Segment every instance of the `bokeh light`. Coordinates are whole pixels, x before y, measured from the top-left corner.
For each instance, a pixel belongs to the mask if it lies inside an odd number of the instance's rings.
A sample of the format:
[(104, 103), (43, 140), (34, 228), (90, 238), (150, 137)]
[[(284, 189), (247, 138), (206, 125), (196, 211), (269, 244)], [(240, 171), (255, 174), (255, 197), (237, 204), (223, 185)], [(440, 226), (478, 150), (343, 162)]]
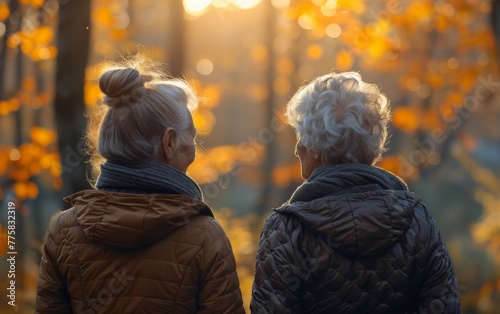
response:
[(209, 75), (213, 72), (214, 68), (213, 62), (211, 60), (207, 59), (200, 59), (196, 64), (196, 69), (199, 74), (204, 75)]
[(333, 23), (327, 26), (325, 30), (327, 36), (333, 38), (337, 38), (341, 35), (342, 31), (341, 27), (337, 24)]
[(21, 155), (20, 151), (16, 148), (12, 148), (10, 151), (10, 153), (9, 157), (11, 161), (18, 161), (20, 159)]
[(451, 57), (453, 58), (448, 59), (447, 63), (449, 68), (453, 70), (454, 70), (458, 69), (459, 65), (460, 65), (458, 59), (454, 57)]
[(414, 77), (407, 79), (407, 86), (408, 90), (413, 91), (417, 91), (419, 89), (420, 85), (421, 84), (419, 79), (415, 77)]
[(183, 3), (186, 13), (193, 16), (199, 16), (203, 14), (210, 5), (212, 2), (212, 0), (183, 0)]
[(304, 29), (309, 30), (313, 29), (316, 25), (317, 22), (315, 17), (307, 13), (301, 14), (298, 20), (298, 24)]
[(186, 13), (192, 16), (200, 16), (204, 14), (211, 4), (214, 8), (224, 9), (240, 9), (244, 10), (251, 9), (257, 6), (263, 0), (183, 0), (184, 10), (185, 8)]
[(290, 4), (290, 0), (271, 0), (271, 2), (274, 7), (279, 9), (283, 9), (289, 6)]

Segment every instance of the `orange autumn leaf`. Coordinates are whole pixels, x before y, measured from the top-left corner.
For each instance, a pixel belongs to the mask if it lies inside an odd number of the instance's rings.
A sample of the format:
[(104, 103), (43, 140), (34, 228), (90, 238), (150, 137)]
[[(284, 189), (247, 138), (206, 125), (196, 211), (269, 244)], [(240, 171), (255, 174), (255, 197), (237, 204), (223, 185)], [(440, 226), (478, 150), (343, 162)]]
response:
[(353, 59), (349, 52), (345, 51), (342, 51), (337, 54), (336, 60), (335, 62), (338, 67), (345, 70), (350, 69), (353, 63)]
[(201, 98), (202, 96), (205, 101), (203, 102), (203, 106), (210, 109), (218, 106), (220, 102), (221, 92), (219, 87), (215, 85), (211, 84), (204, 87), (201, 93)]
[(31, 0), (31, 6), (36, 7), (34, 8), (38, 8), (40, 7), (44, 4), (46, 0)]
[(216, 119), (215, 115), (210, 111), (202, 107), (199, 107), (193, 115), (193, 120), (195, 127), (196, 127), (198, 136), (205, 136), (209, 135), (212, 131), (213, 126), (215, 125)]
[(288, 165), (277, 165), (273, 170), (271, 176), (272, 182), (276, 185), (282, 188), (284, 188), (288, 186), (292, 181), (292, 174), (290, 170)]
[(387, 155), (389, 156), (384, 156), (382, 160), (378, 162), (377, 167), (379, 167), (397, 175), (398, 175), (399, 171), (400, 163), (399, 159), (396, 156), (392, 155)]
[(442, 89), (445, 84), (445, 79), (442, 74), (433, 73), (435, 74), (430, 74), (427, 79), (428, 84), (434, 89)]
[(114, 21), (112, 14), (111, 8), (102, 7), (95, 10), (94, 9), (93, 16), (95, 21), (103, 26), (108, 27), (112, 25), (113, 25)]
[(387, 51), (389, 47), (385, 41), (381, 39), (373, 39), (368, 46), (368, 51), (373, 57), (378, 58), (383, 56)]
[(39, 145), (44, 147), (50, 144), (56, 140), (57, 136), (57, 135), (54, 131), (46, 129), (39, 127), (35, 127), (31, 129), (30, 133), (30, 137), (33, 142), (34, 143), (39, 144)]
[(414, 108), (410, 107), (398, 107), (394, 109), (392, 123), (393, 121), (393, 125), (408, 133), (412, 133), (417, 130), (420, 125), (419, 116), (420, 115), (419, 111)]
[(38, 193), (38, 187), (35, 183), (28, 181), (24, 181), (26, 182), (18, 182), (14, 183), (13, 188), (12, 186), (13, 191), (18, 198), (22, 200), (25, 199), (33, 199), (37, 197)]
[(33, 37), (33, 40), (34, 44), (39, 45), (45, 45), (49, 44), (52, 40), (54, 36), (54, 32), (52, 28), (47, 26), (43, 26), (37, 28)]
[(300, 163), (301, 162), (297, 161), (292, 163), (279, 165), (273, 169), (271, 176), (272, 182), (278, 186), (284, 188), (288, 186), (294, 182), (300, 182), (303, 180), (301, 176), (301, 170)]
[(7, 4), (3, 2), (1, 2), (0, 5), (0, 21), (4, 21), (8, 19), (10, 15), (10, 10)]
[(89, 80), (84, 81), (84, 101), (86, 105), (91, 107), (98, 103), (99, 100), (103, 97), (103, 93), (101, 91), (97, 82)]
[(11, 111), (9, 105), (7, 101), (0, 101), (0, 115), (8, 115)]
[(337, 2), (337, 9), (339, 10), (352, 11), (358, 14), (362, 14), (366, 9), (365, 1), (361, 0), (341, 0)]
[(323, 49), (321, 46), (317, 45), (311, 45), (307, 47), (307, 54), (310, 59), (320, 59), (323, 55), (324, 54)]

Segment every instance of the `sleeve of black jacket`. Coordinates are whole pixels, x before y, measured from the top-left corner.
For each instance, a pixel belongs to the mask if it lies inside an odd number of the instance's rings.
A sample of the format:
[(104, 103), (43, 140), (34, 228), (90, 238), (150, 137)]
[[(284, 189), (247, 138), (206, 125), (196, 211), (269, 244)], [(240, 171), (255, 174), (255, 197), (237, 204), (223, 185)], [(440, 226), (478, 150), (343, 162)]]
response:
[(259, 248), (257, 253), (255, 278), (253, 286), (252, 299), (250, 308), (252, 313), (300, 313), (301, 299), (300, 291), (302, 279), (298, 270), (298, 261), (300, 261), (300, 253), (293, 244), (293, 236), (289, 230), (294, 230), (286, 227), (293, 222), (288, 217), (274, 212), (266, 221), (261, 236)]
[(460, 304), (456, 279), (453, 270), (452, 262), (448, 251), (441, 238), (439, 230), (433, 218), (431, 218), (426, 208), (425, 210), (426, 219), (430, 224), (429, 229), (431, 242), (429, 247), (427, 262), (425, 268), (423, 280), (415, 305), (415, 310), (419, 312), (428, 313), (461, 313)]

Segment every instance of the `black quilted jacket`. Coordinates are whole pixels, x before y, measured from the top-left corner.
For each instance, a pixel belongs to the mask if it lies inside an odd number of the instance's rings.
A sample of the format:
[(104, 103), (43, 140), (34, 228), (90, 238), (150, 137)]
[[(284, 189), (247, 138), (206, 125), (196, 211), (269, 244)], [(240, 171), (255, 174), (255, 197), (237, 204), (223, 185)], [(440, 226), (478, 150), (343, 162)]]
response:
[(257, 255), (256, 274), (251, 305), (252, 313), (460, 313), (460, 304), (451, 260), (435, 222), (417, 196), (412, 192), (376, 189), (373, 185), (343, 194), (330, 195), (308, 202), (295, 202), (276, 209), (266, 221), (261, 237), (260, 247)]

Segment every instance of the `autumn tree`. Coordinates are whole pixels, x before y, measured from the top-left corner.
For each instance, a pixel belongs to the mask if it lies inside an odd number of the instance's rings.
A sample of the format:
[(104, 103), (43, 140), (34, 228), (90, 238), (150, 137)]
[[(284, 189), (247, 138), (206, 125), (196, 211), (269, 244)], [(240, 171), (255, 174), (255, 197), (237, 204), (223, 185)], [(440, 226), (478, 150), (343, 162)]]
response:
[(87, 124), (85, 114), (86, 108), (84, 100), (84, 80), (89, 50), (90, 32), (90, 1), (72, 1), (60, 6), (57, 42), (58, 51), (56, 76), (55, 81), (56, 90), (54, 102), (54, 110), (60, 156), (62, 163), (62, 190), (64, 195), (68, 195), (84, 189), (90, 188), (86, 173), (86, 151), (84, 137)]

